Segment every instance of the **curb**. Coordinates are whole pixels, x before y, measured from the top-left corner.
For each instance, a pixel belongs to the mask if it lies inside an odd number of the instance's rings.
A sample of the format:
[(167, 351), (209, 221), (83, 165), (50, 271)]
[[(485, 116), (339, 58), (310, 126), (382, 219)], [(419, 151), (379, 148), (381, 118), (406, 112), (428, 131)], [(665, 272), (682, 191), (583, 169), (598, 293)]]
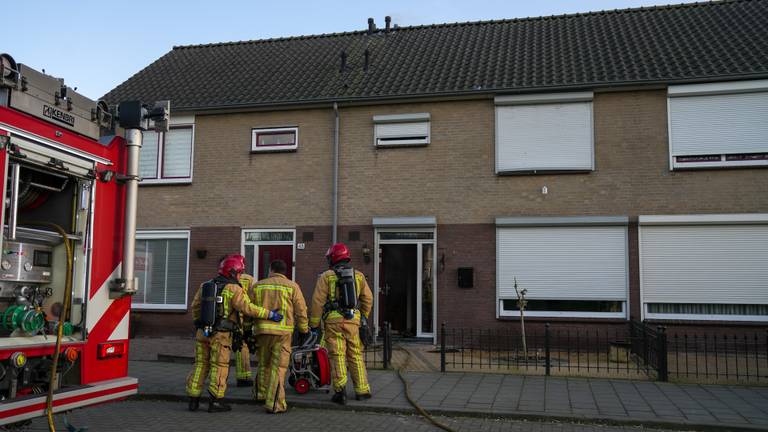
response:
[[(700, 431), (704, 432), (717, 431), (751, 432), (758, 431), (765, 431), (765, 428), (758, 426), (730, 424), (726, 423), (706, 424), (690, 422), (677, 422), (648, 419), (638, 419), (606, 416), (590, 417), (574, 415), (562, 415), (537, 412), (495, 413), (456, 409), (451, 410), (439, 409), (426, 409), (432, 416), (499, 419), (518, 420), (534, 422), (547, 422), (576, 423), (584, 425), (625, 426), (638, 426), (656, 429), (666, 429), (682, 431)], [(300, 408), (393, 414), (418, 415), (414, 408), (408, 407), (360, 405), (350, 405), (342, 406), (335, 404), (323, 402), (289, 400), (289, 406)], [(186, 402), (187, 396), (175, 394), (165, 394), (141, 393), (130, 397), (126, 400)], [(247, 398), (226, 398), (227, 402), (239, 405), (254, 405), (253, 399)]]

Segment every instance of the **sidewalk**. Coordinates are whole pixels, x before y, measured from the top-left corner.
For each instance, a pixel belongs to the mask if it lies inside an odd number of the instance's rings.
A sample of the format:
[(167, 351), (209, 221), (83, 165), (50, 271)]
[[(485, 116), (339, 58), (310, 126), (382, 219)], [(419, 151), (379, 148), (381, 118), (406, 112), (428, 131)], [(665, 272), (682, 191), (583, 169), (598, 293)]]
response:
[[(624, 424), (638, 424), (678, 429), (739, 430), (768, 430), (768, 388), (708, 385), (689, 385), (636, 381), (465, 373), (407, 372), (406, 376), (413, 396), (424, 408), (435, 414), (459, 416), (482, 416)], [(129, 364), (129, 374), (139, 379), (141, 396), (169, 399), (185, 398), (184, 380), (192, 365), (152, 361), (132, 360)], [(374, 397), (364, 402), (349, 400), (348, 409), (390, 412), (415, 412), (404, 397), (402, 384), (394, 371), (373, 370), (369, 373)], [(325, 392), (311, 392), (303, 396), (287, 390), (289, 405), (327, 409), (339, 409)], [(227, 398), (235, 402), (252, 403), (250, 388), (234, 387), (234, 370), (232, 370)]]

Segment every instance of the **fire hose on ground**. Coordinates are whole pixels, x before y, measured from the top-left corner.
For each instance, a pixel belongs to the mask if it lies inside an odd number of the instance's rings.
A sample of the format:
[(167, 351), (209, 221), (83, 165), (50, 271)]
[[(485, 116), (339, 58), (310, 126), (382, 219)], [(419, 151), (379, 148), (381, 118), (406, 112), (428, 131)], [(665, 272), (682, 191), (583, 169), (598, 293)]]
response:
[(411, 396), (409, 384), (403, 375), (403, 371), (407, 366), (410, 361), (411, 355), (410, 351), (406, 348), (399, 345), (395, 348), (406, 353), (406, 359), (403, 365), (396, 368), (397, 374), (404, 386), (404, 392), (407, 400), (419, 414), (436, 427), (437, 427), (448, 432), (456, 432), (455, 430), (437, 420), (427, 411), (417, 403), (415, 399)]

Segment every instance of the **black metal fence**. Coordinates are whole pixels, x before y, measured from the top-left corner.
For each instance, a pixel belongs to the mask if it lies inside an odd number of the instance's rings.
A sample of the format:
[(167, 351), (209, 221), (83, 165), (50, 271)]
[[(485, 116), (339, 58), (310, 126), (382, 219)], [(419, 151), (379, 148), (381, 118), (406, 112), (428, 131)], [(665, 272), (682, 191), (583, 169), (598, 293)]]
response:
[(387, 369), (391, 366), (392, 354), (392, 342), (391, 325), (386, 321), (380, 329), (378, 336), (373, 339), (372, 343), (365, 347), (363, 354), (364, 360), (367, 367), (377, 369)]
[(609, 329), (552, 328), (549, 324), (528, 331), (524, 339), (518, 328), (492, 329), (451, 328), (443, 324), (439, 336), (440, 370), (507, 371), (513, 373), (550, 375), (608, 377), (657, 380), (661, 381), (674, 380), (705, 382), (768, 382), (768, 333), (725, 336), (673, 334), (668, 336), (665, 327), (654, 327), (638, 322), (630, 322), (625, 326), (619, 326)]
[(747, 332), (739, 334), (673, 334), (668, 337), (668, 344), (669, 372), (670, 376), (679, 381), (706, 382), (736, 382), (763, 383), (768, 382), (768, 332)]

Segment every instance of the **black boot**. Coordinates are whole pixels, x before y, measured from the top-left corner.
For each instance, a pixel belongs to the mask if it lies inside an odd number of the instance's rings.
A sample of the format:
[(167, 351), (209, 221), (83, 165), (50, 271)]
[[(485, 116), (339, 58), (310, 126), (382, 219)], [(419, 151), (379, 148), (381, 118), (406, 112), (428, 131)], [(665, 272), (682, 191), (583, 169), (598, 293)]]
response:
[(335, 392), (335, 393), (332, 398), (331, 401), (338, 404), (342, 405), (346, 405), (346, 392), (343, 390)]
[(249, 379), (237, 379), (237, 383), (236, 386), (239, 387), (252, 387), (254, 384), (253, 380)]
[(210, 400), (208, 410), (209, 413), (220, 412), (226, 412), (231, 411), (231, 406), (225, 403), (221, 399), (217, 399), (212, 397)]
[(356, 400), (360, 401), (369, 399), (373, 396), (369, 393), (365, 393), (363, 394), (356, 394)]
[(200, 397), (190, 397), (189, 400), (188, 406), (188, 410), (193, 412), (198, 410), (199, 408), (200, 401)]

